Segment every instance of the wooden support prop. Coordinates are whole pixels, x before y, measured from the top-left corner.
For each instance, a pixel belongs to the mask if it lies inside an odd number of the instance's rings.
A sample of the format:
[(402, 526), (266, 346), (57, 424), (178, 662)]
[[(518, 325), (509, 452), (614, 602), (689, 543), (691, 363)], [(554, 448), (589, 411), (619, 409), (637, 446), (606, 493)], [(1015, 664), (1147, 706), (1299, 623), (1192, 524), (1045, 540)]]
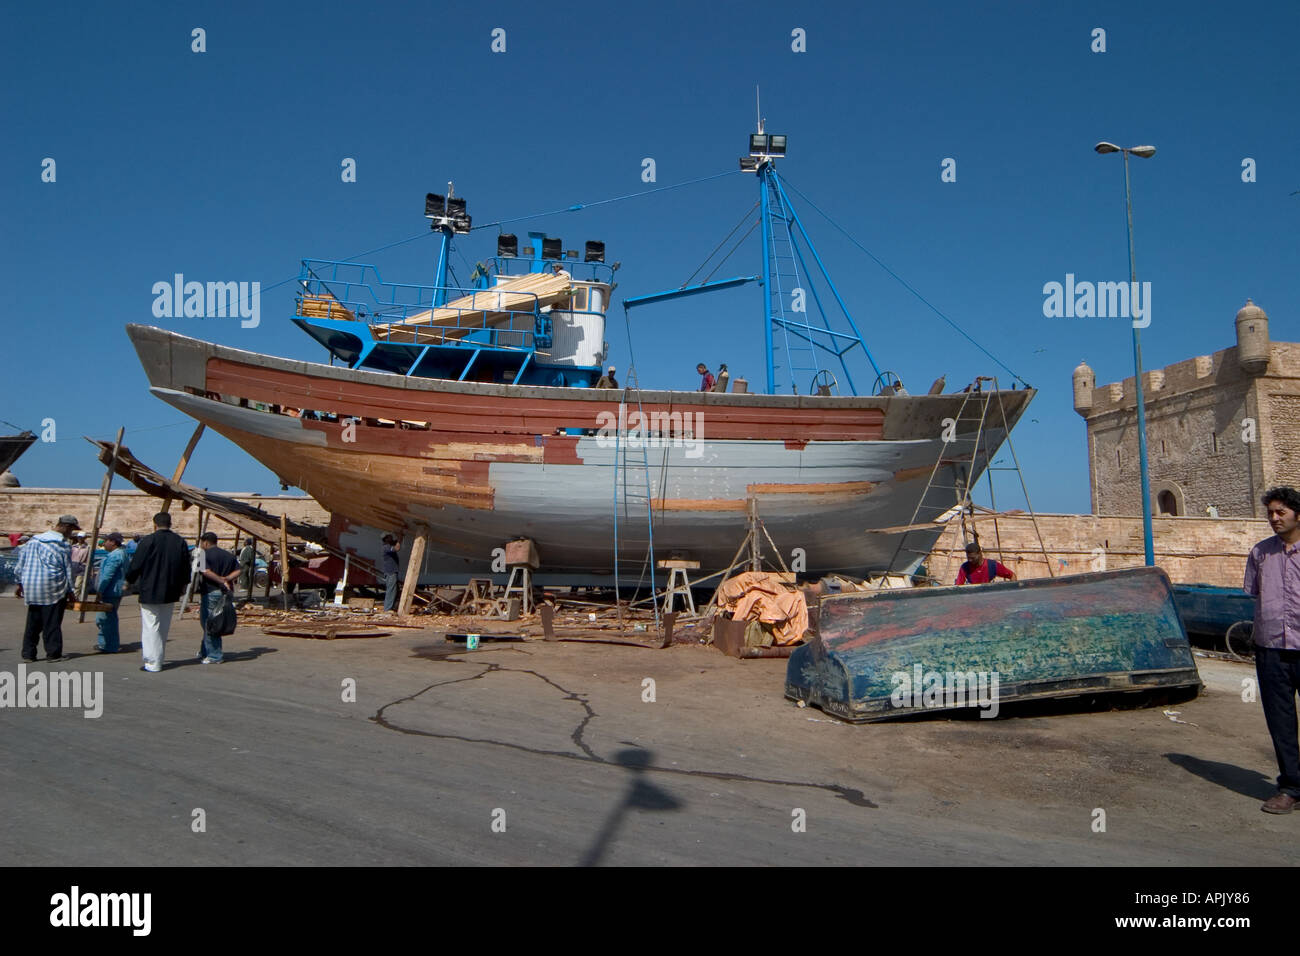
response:
[[(760, 535), (760, 530), (771, 545), (777, 562), (785, 574), (790, 573), (779, 551), (759, 516), (758, 503), (756, 497), (751, 497), (747, 499), (748, 523), (748, 530), (728, 569), (722, 573), (723, 578), (700, 616), (707, 618), (712, 614), (718, 602), (719, 593), (728, 573), (746, 562), (750, 571), (761, 571), (763, 560)], [(742, 560), (742, 556), (748, 548), (749, 554), (748, 560)], [(710, 578), (697, 579), (697, 584)]]
[(409, 614), (419, 576), (423, 566), (428, 530), (425, 526), (419, 526), (418, 531), (413, 541), (405, 579), (403, 585), (398, 607), (398, 615), (405, 616)]
[[(289, 593), (288, 589), (290, 573), (290, 567), (287, 531), (287, 515), (282, 513), (280, 527), (280, 569), (283, 604), (285, 609), (289, 610)], [(268, 576), (268, 597), (269, 595), (269, 574)]]
[[(180, 459), (172, 477), (173, 482), (180, 482), (188, 463), (189, 459), (206, 427), (203, 423), (200, 423), (193, 433)], [(164, 499), (162, 512), (168, 513), (173, 499), (169, 493)]]
[(345, 603), (345, 596), (347, 591), (348, 581), (348, 576), (350, 565), (350, 554), (345, 554), (343, 575), (340, 581), (336, 583), (334, 602), (335, 606), (343, 606)]
[[(118, 454), (124, 433), (124, 427), (120, 427), (114, 443), (112, 455), (102, 482), (90, 539), (87, 562), (77, 600), (82, 604), (86, 603), (91, 577), (94, 571), (94, 561), (100, 529), (105, 516), (108, 498)], [(81, 609), (77, 623), (84, 623), (87, 610)]]

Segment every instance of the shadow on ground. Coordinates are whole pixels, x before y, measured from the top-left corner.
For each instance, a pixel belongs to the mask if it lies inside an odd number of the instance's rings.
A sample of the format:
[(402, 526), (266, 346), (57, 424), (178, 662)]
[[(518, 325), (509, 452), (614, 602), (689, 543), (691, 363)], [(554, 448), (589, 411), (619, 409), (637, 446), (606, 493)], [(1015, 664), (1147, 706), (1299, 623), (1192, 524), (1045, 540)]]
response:
[(1275, 781), (1258, 772), (1227, 763), (1206, 760), (1190, 755), (1178, 753), (1166, 753), (1165, 757), (1173, 764), (1212, 783), (1245, 796), (1266, 800), (1277, 792)]
[(645, 771), (653, 762), (653, 752), (634, 746), (618, 751), (612, 762), (631, 772), (632, 778), (621, 802), (612, 809), (595, 840), (585, 853), (581, 862), (581, 866), (595, 866), (599, 864), (613, 841), (624, 818), (630, 810), (663, 811), (678, 811), (685, 805), (670, 793), (645, 779)]

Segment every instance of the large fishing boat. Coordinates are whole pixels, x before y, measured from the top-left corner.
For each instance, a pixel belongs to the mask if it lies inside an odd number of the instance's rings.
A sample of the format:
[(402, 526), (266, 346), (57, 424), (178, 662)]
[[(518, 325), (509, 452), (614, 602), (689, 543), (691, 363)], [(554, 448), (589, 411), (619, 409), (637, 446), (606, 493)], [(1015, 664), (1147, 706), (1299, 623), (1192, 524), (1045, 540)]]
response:
[[(808, 573), (911, 570), (940, 534), (939, 518), (979, 478), (1034, 394), (1033, 389), (987, 389), (978, 382), (955, 394), (906, 395), (896, 377), (878, 369), (775, 172), (786, 138), (764, 133), (761, 122), (740, 165), (759, 179), (764, 271), (623, 300), (624, 309), (752, 282), (763, 282), (767, 393), (726, 390), (726, 378), (711, 392), (681, 392), (637, 387), (635, 375), (618, 388), (602, 387), (606, 318), (615, 285), (603, 242), (586, 241), (582, 257), (545, 232), (497, 236), (497, 249), (464, 285), (448, 283), (448, 255), (453, 237), (472, 230), (466, 202), (452, 193), (427, 195), (425, 212), (442, 243), (433, 285), (389, 284), (371, 264), (305, 259), (294, 321), (329, 352), (329, 365), (256, 354), (141, 325), (126, 327), (156, 396), (230, 439), (289, 484), (299, 487), (332, 513), (331, 544), (373, 558), (385, 531), (426, 539), (422, 581), (455, 582), (500, 570), (498, 549), (512, 538), (531, 537), (541, 558), (537, 581), (608, 583), (620, 563), (641, 570), (673, 552), (713, 571), (729, 566), (755, 508), (774, 544)], [(849, 362), (861, 351), (877, 377), (873, 395), (856, 395)], [(998, 416), (971, 414), (974, 406), (998, 408)]]
[(28, 429), (13, 435), (0, 435), (0, 475), (8, 472), (20, 457), (35, 443), (37, 436)]

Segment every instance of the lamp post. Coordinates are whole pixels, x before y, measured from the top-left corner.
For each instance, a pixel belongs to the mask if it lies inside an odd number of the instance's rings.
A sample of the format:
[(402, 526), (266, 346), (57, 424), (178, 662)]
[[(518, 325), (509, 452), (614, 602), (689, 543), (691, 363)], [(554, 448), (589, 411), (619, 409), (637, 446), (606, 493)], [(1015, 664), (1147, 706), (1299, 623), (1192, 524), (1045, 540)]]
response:
[[(1146, 566), (1154, 566), (1154, 554), (1144, 398), (1143, 373), (1140, 338), (1140, 330), (1134, 322), (1132, 329), (1135, 372), (1137, 420), (1145, 561)], [(1102, 141), (1094, 147), (1099, 154), (1119, 152), (1123, 154), (1125, 183), (1130, 266), (1130, 304), (1137, 287), (1134, 245), (1130, 179), (1128, 161), (1130, 153), (1143, 158), (1150, 158), (1156, 153), (1155, 147), (1148, 145), (1126, 148)]]

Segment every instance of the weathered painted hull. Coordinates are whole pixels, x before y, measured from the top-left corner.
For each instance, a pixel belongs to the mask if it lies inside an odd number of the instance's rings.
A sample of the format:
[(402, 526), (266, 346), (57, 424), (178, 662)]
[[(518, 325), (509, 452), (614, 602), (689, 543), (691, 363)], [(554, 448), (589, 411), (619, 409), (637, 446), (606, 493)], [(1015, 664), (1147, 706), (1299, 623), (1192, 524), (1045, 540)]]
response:
[[(824, 597), (820, 604), (818, 634), (789, 658), (785, 693), (849, 721), (880, 720), (919, 712), (977, 706), (987, 709), (1013, 701), (1160, 688), (1200, 688), (1199, 674), (1165, 573), (1157, 568), (1140, 568), (1048, 579), (1034, 579), (977, 586), (891, 590)], [(950, 675), (973, 675), (959, 685), (984, 688), (984, 695), (966, 693)], [(927, 696), (925, 690), (938, 686), (941, 692)]]
[(1222, 636), (1236, 623), (1241, 621), (1254, 622), (1255, 598), (1238, 589), (1202, 584), (1174, 584), (1173, 588), (1174, 598), (1186, 629), (1193, 633)]
[[(301, 488), (335, 515), (335, 543), (373, 557), (382, 530), (429, 528), (423, 580), (461, 581), (490, 571), (493, 550), (520, 534), (536, 540), (544, 572), (607, 575), (613, 567), (617, 500), (619, 562), (639, 569), (647, 551), (646, 485), (653, 490), (655, 552), (682, 551), (712, 570), (727, 566), (745, 534), (747, 500), (754, 497), (768, 532), (786, 555), (802, 547), (809, 575), (832, 570), (856, 574), (911, 566), (918, 554), (897, 554), (898, 534), (869, 532), (908, 524), (940, 453), (950, 458), (935, 483), (951, 487), (970, 461), (973, 433), (943, 446), (944, 418), (957, 418), (961, 395), (854, 398), (665, 392), (641, 392), (641, 407), (648, 413), (691, 423), (691, 434), (641, 448), (599, 432), (602, 422), (627, 420), (636, 404), (619, 413), (618, 391), (419, 380), (274, 358), (213, 345), (150, 327), (127, 326), (156, 395), (232, 440), (288, 483)], [(239, 400), (308, 409), (363, 420), (349, 434), (343, 422), (296, 418), (241, 406)], [(1017, 421), (1034, 392), (1001, 392), (1011, 426)], [(952, 490), (930, 490), (934, 514), (953, 502)], [(910, 536), (908, 547), (923, 550), (939, 536), (939, 530)], [(1003, 428), (987, 428), (987, 453), (995, 455), (1005, 436)], [(394, 419), (417, 423), (415, 428), (376, 427), (365, 420)], [(987, 465), (981, 453), (970, 481)]]

